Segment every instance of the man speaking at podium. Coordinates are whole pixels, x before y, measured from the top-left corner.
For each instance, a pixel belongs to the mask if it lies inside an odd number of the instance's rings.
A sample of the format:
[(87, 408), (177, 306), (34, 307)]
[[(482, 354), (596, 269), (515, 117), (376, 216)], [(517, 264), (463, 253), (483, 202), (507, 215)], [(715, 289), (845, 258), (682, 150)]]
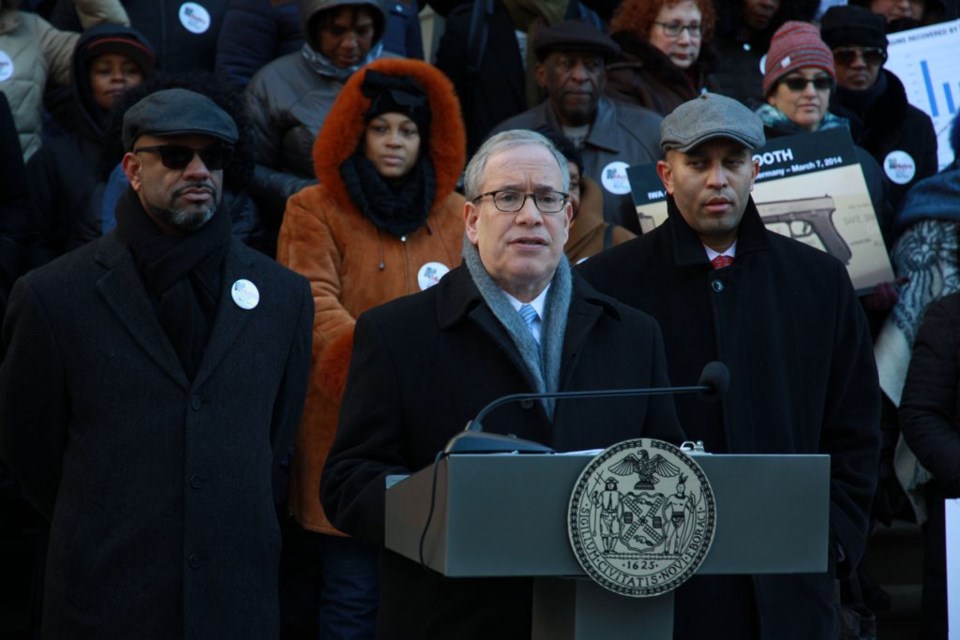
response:
[[(393, 301), (358, 317), (354, 350), (337, 433), (322, 479), (322, 504), (335, 526), (352, 536), (382, 545), (384, 541), (385, 478), (389, 474), (409, 473), (429, 466), (451, 438), (490, 401), (512, 393), (668, 386), (660, 329), (650, 317), (596, 292), (571, 271), (563, 253), (572, 215), (566, 161), (545, 138), (534, 132), (513, 130), (491, 137), (466, 168), (463, 263), (425, 292)], [(528, 639), (531, 632), (531, 581), (524, 579), (446, 579), (390, 551), (383, 551), (380, 638)], [(534, 401), (508, 404), (488, 415), (484, 429), (544, 443), (558, 451), (603, 447), (633, 437), (654, 437), (678, 444), (683, 439), (670, 396)]]
[(764, 144), (763, 125), (757, 116), (731, 98), (707, 93), (680, 106), (661, 123), (661, 146), (664, 156), (656, 168), (668, 194), (668, 221), (650, 233), (589, 259), (579, 272), (600, 290), (653, 315), (663, 328), (671, 378), (681, 380), (710, 361), (721, 360), (730, 370), (730, 386), (722, 402), (709, 405), (675, 398), (679, 419), (690, 439), (704, 441), (707, 452), (829, 454), (831, 458), (830, 505), (830, 572), (823, 574), (694, 577), (675, 592), (674, 638), (686, 640), (827, 639), (839, 637), (834, 599), (834, 576), (855, 566), (864, 549), (879, 454), (879, 389), (867, 323), (843, 265), (830, 255), (766, 230), (750, 195), (759, 168), (752, 152)]

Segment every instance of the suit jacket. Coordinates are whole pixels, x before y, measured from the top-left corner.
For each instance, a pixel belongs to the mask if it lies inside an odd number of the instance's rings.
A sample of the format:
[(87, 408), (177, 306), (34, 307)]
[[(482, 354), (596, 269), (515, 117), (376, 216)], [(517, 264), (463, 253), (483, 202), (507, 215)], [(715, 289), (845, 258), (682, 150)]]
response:
[[(232, 239), (223, 268), (224, 287), (206, 350), (194, 381), (188, 379), (158, 319), (127, 246), (112, 233), (22, 277), (14, 289), (3, 332), (5, 358), (0, 371), (0, 452), (13, 468), (29, 497), (52, 524), (44, 596), (43, 637), (269, 638), (278, 636), (277, 570), (280, 545), (273, 477), (279, 460), (290, 450), (298, 423), (308, 375), (313, 305), (307, 281)], [(238, 279), (250, 280), (259, 290), (259, 303), (250, 310), (239, 307), (230, 291)]]
[[(353, 358), (344, 398), (339, 429), (325, 467), (322, 484), (322, 503), (333, 524), (350, 535), (382, 545), (384, 533), (384, 479), (389, 474), (413, 472), (430, 465), (443, 447), (485, 404), (506, 394), (533, 391), (520, 356), (506, 330), (485, 303), (466, 268), (461, 265), (425, 292), (401, 298), (362, 314), (356, 324)], [(434, 576), (414, 564), (387, 551), (383, 564), (381, 606), (381, 636), (388, 638), (529, 638), (531, 593), (528, 580), (450, 580)], [(561, 360), (559, 390), (603, 389), (668, 385), (659, 329), (651, 317), (616, 303), (575, 278)], [(615, 399), (558, 401), (551, 424), (539, 402), (509, 404), (493, 412), (485, 420), (484, 429), (547, 443), (559, 451), (601, 447), (633, 437), (655, 437), (677, 443), (683, 438), (669, 397)]]
[[(697, 373), (708, 361), (721, 360), (730, 368), (730, 384), (722, 402), (708, 405), (677, 396), (676, 403), (681, 423), (691, 440), (703, 440), (710, 452), (827, 454), (831, 456), (830, 519), (833, 561), (843, 552), (848, 568), (856, 565), (864, 550), (879, 455), (879, 391), (871, 341), (864, 315), (842, 263), (823, 252), (766, 230), (751, 200), (741, 221), (733, 266), (713, 270), (699, 238), (685, 222), (670, 197), (668, 220), (654, 231), (595, 256), (578, 267), (581, 274), (598, 289), (652, 315), (662, 324), (671, 377), (679, 382)], [(735, 638), (723, 624), (702, 635), (682, 635), (684, 626), (727, 618), (754, 598), (761, 639), (834, 638), (833, 574), (757, 577), (751, 582), (724, 577), (694, 578), (677, 590), (678, 638)], [(706, 582), (739, 583), (748, 591), (739, 603), (725, 600), (735, 588), (699, 589)]]

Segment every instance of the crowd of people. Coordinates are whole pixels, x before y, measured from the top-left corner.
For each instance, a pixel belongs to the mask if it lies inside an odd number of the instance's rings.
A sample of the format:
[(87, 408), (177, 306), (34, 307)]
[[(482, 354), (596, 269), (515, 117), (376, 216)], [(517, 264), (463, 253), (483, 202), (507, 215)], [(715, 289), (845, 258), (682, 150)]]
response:
[[(696, 576), (676, 591), (674, 636), (685, 639), (876, 638), (875, 613), (890, 603), (861, 565), (870, 532), (896, 518), (913, 519), (924, 527), (923, 639), (945, 640), (947, 623), (944, 500), (960, 495), (960, 117), (952, 125), (953, 164), (938, 168), (938, 139), (930, 116), (909, 102), (903, 81), (885, 67), (890, 33), (960, 18), (957, 0), (495, 0), (411, 2), (407, 0), (0, 0), (0, 499), (37, 512), (36, 557), (24, 637), (526, 638), (532, 625), (531, 583), (520, 579), (449, 580), (384, 549), (384, 478), (423, 469), (480, 408), (503, 394), (692, 384), (707, 361), (724, 361), (732, 378), (722, 402), (639, 398), (571, 403), (549, 399), (503, 409), (488, 427), (564, 450), (598, 448), (632, 437), (700, 441), (712, 453), (819, 453), (831, 456), (829, 571), (823, 574), (788, 576)], [(754, 154), (772, 139), (833, 129), (849, 135), (895, 278), (856, 293), (842, 261), (766, 229), (751, 195), (759, 170)], [(653, 230), (637, 216), (628, 168), (653, 164), (667, 198), (668, 220)], [(433, 43), (424, 41), (419, 15), (427, 3), (438, 18)]]

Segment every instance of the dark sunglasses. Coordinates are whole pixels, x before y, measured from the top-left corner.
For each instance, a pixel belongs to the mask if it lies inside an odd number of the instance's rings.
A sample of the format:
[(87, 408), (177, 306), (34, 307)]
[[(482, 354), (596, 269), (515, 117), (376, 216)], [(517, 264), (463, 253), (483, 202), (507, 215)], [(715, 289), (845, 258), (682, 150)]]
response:
[(828, 76), (820, 76), (811, 79), (800, 77), (791, 77), (783, 79), (781, 82), (794, 92), (801, 92), (806, 88), (808, 84), (812, 84), (816, 90), (825, 90), (832, 89), (834, 80)]
[(853, 63), (857, 57), (861, 57), (865, 63), (870, 66), (878, 66), (883, 64), (887, 58), (887, 52), (880, 48), (866, 47), (841, 47), (833, 50), (833, 54), (835, 63), (844, 66), (848, 66)]
[(184, 170), (192, 161), (197, 154), (208, 170), (214, 171), (223, 169), (226, 159), (232, 148), (224, 145), (214, 144), (202, 149), (196, 149), (183, 145), (169, 144), (165, 145), (146, 146), (135, 148), (133, 153), (147, 152), (159, 155), (162, 163), (166, 168), (174, 170)]

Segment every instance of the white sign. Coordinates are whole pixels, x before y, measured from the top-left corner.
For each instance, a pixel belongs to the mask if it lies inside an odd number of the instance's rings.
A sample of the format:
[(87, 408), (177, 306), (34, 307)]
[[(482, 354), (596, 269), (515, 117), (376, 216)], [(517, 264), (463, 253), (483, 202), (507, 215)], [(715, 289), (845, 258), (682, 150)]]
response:
[(960, 108), (960, 67), (957, 63), (957, 54), (960, 50), (960, 20), (889, 34), (888, 39), (888, 59), (884, 67), (893, 73), (903, 82), (909, 103), (930, 115), (938, 138), (938, 163), (941, 170), (953, 161), (953, 151), (949, 142), (950, 127)]
[(946, 538), (947, 544), (947, 586), (948, 608), (948, 632), (949, 640), (960, 640), (960, 544), (955, 543), (960, 539), (960, 499), (945, 500)]

